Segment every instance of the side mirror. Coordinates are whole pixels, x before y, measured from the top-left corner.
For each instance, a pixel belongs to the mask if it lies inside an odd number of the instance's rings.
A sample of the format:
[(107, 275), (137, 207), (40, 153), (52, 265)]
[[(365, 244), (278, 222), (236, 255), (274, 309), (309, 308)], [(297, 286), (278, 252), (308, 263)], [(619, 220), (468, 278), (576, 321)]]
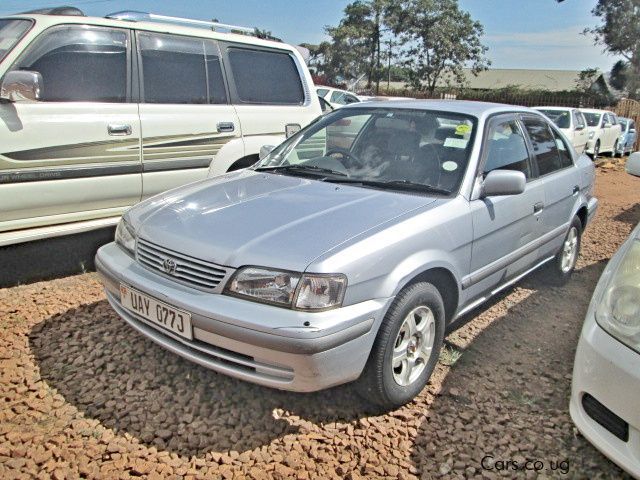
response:
[(264, 145), (260, 148), (259, 155), (259, 159), (261, 160), (270, 154), (270, 152), (274, 150), (276, 146), (272, 145)]
[(42, 93), (42, 87), (43, 81), (42, 76), (39, 72), (31, 71), (11, 71), (6, 73), (0, 86), (0, 99), (10, 102), (29, 101), (36, 101), (40, 100)]
[(605, 124), (604, 122), (603, 128), (608, 128), (612, 127), (612, 124), (608, 122), (606, 122)]
[(636, 176), (640, 176), (640, 152), (635, 152), (630, 155), (626, 163), (626, 171), (630, 174)]
[(488, 173), (484, 179), (482, 194), (483, 197), (495, 196), (516, 195), (524, 192), (526, 184), (526, 178), (523, 172), (512, 170), (503, 170), (497, 169)]
[(581, 131), (585, 129), (585, 126), (583, 125), (579, 125), (575, 127), (576, 132), (577, 131)]
[(629, 133), (636, 133), (636, 130), (632, 128), (632, 129), (629, 130)]

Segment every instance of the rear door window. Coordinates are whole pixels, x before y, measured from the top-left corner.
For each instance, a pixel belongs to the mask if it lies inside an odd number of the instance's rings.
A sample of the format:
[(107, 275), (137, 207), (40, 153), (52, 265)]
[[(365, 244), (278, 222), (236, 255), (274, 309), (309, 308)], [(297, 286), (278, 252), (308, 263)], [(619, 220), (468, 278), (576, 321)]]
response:
[(574, 110), (573, 114), (574, 120), (574, 128), (578, 129), (582, 129), (586, 127), (585, 122), (583, 115), (579, 112)]
[(202, 39), (172, 35), (149, 33), (139, 33), (140, 56), (142, 69), (143, 98), (145, 103), (183, 104), (228, 103), (218, 48), (215, 42)]
[(47, 102), (125, 102), (127, 97), (128, 41), (128, 32), (121, 30), (99, 27), (75, 25), (52, 28), (41, 35), (29, 48), (26, 54), (18, 63), (15, 69), (39, 72), (42, 76), (43, 84), (41, 100)]
[(524, 117), (523, 122), (532, 144), (540, 176), (549, 174), (561, 169), (567, 165), (563, 165), (556, 141), (548, 125), (542, 120), (526, 117)]
[(261, 50), (257, 50), (246, 48), (233, 47), (228, 49), (228, 56), (232, 74), (239, 101), (245, 103), (283, 105), (300, 105), (304, 103), (305, 98), (299, 72), (292, 56), (285, 52)]

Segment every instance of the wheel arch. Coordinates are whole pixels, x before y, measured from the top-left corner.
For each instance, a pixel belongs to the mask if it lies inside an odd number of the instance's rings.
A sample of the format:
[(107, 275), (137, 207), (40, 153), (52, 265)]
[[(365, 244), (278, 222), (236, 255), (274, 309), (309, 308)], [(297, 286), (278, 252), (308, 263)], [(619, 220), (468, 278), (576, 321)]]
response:
[(400, 291), (417, 283), (426, 282), (433, 284), (439, 292), (442, 297), (445, 309), (445, 324), (449, 324), (453, 319), (458, 308), (460, 295), (460, 288), (459, 283), (451, 270), (442, 266), (432, 266), (416, 274), (405, 282), (399, 290)]

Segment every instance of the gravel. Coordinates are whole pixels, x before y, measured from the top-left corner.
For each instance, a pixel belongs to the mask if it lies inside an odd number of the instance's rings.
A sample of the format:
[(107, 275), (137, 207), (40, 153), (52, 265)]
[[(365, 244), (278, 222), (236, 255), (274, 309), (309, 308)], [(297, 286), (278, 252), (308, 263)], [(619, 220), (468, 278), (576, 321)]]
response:
[[(0, 478), (243, 478), (499, 478), (624, 478), (624, 474), (578, 434), (568, 414), (572, 364), (579, 333), (592, 290), (607, 260), (640, 219), (640, 205), (636, 200), (640, 180), (624, 174), (619, 161), (598, 169), (597, 193), (601, 203), (598, 218), (586, 233), (576, 274), (566, 287), (550, 287), (539, 272), (465, 318), (462, 327), (447, 337), (447, 349), (429, 384), (413, 403), (384, 415), (374, 414), (345, 386), (313, 394), (294, 394), (267, 389), (222, 376), (174, 356), (134, 332), (111, 310), (94, 273), (0, 290)], [(503, 469), (508, 460), (523, 465), (528, 461), (538, 461), (539, 472)]]

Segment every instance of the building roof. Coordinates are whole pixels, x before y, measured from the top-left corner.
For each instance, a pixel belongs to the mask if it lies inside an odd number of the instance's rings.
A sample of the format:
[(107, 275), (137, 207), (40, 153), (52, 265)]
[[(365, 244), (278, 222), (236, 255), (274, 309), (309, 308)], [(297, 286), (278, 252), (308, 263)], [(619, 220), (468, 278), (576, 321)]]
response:
[[(568, 91), (576, 89), (580, 73), (580, 70), (548, 70), (526, 69), (491, 69), (480, 72), (477, 76), (473, 76), (470, 69), (463, 69), (469, 89), (499, 89), (511, 86), (516, 86), (522, 89), (557, 91)], [(446, 77), (439, 82), (439, 86), (446, 86), (447, 82)]]
[[(464, 69), (465, 83), (468, 88), (480, 90), (494, 90), (509, 87), (516, 87), (527, 90), (566, 91), (577, 90), (578, 82), (581, 70), (550, 70), (528, 69), (490, 69), (481, 72), (475, 77), (470, 69)], [(599, 73), (595, 76), (592, 88), (596, 88), (604, 92), (611, 91), (603, 74)], [(450, 76), (443, 75), (437, 82), (437, 87), (456, 86), (457, 82)], [(406, 87), (406, 82), (391, 82), (390, 88), (402, 89)], [(386, 86), (386, 82), (381, 82), (382, 87)]]

